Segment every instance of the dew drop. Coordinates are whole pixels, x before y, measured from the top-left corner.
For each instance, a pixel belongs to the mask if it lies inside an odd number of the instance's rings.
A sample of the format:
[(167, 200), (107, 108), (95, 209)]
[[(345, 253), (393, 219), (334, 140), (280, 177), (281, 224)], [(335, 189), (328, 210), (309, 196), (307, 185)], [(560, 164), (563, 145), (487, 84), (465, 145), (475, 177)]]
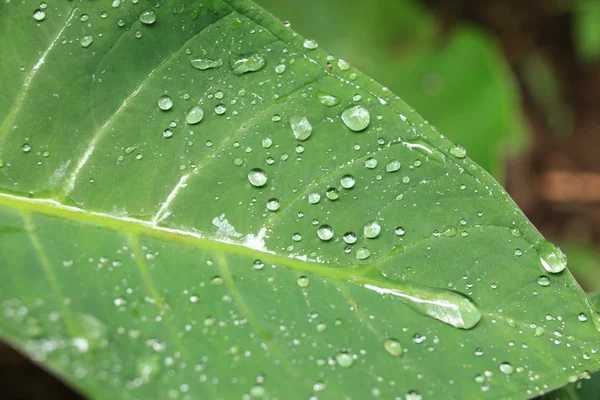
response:
[(542, 240), (539, 247), (538, 253), (541, 263), (545, 270), (551, 273), (558, 273), (562, 271), (566, 268), (567, 264), (567, 258), (560, 248), (549, 242), (545, 240)]
[(241, 75), (250, 72), (258, 71), (262, 69), (266, 64), (266, 60), (263, 56), (258, 53), (253, 53), (251, 54), (238, 55), (230, 57), (230, 63), (233, 75)]
[(457, 144), (450, 148), (449, 152), (454, 156), (461, 159), (466, 157), (467, 153), (466, 149), (463, 147)]
[(578, 319), (580, 322), (584, 322), (588, 320), (587, 314), (583, 313), (579, 313), (581, 314), (578, 314)]
[(376, 159), (374, 158), (368, 158), (364, 163), (365, 167), (369, 169), (374, 169), (376, 168), (378, 163)]
[(550, 281), (549, 277), (543, 275), (538, 277), (537, 282), (540, 286), (546, 287), (550, 285), (551, 282)]
[(165, 129), (162, 134), (164, 138), (169, 138), (173, 136), (173, 131), (170, 129)]
[(336, 360), (339, 366), (345, 368), (349, 368), (353, 365), (353, 361), (354, 361), (351, 355), (345, 352), (341, 352), (336, 355)]
[(402, 227), (396, 227), (395, 230), (395, 234), (398, 236), (403, 236), (405, 233), (405, 229)]
[(84, 35), (84, 36), (80, 38), (80, 43), (81, 47), (86, 48), (90, 46), (93, 42), (94, 41), (94, 37), (91, 35)]
[(320, 194), (313, 192), (308, 195), (308, 202), (311, 204), (316, 204), (320, 201), (321, 197)]
[(365, 237), (371, 239), (375, 238), (380, 234), (381, 230), (381, 226), (377, 221), (373, 221), (371, 222), (370, 222), (364, 226), (364, 233)]
[(267, 182), (268, 179), (267, 176), (263, 170), (258, 168), (253, 168), (255, 169), (251, 169), (248, 173), (248, 179), (251, 184), (256, 187), (260, 187), (264, 186)]
[(318, 43), (315, 40), (311, 39), (305, 39), (303, 43), (303, 47), (310, 50), (316, 49), (318, 47)]
[(276, 198), (272, 198), (267, 201), (267, 209), (274, 212), (278, 210), (280, 207), (280, 203), (278, 199)]
[(275, 72), (279, 74), (283, 74), (284, 73), (286, 69), (286, 65), (284, 64), (278, 64), (275, 68)]
[(143, 383), (147, 383), (159, 373), (161, 368), (160, 360), (159, 356), (154, 354), (147, 356), (143, 356), (137, 359), (135, 364), (136, 368), (136, 372), (141, 379)]
[(309, 280), (310, 279), (306, 276), (301, 276), (297, 279), (297, 283), (299, 287), (304, 288), (308, 287), (310, 283)]
[(355, 186), (355, 180), (353, 176), (348, 174), (342, 177), (340, 181), (341, 186), (346, 189), (349, 189)]
[(392, 160), (386, 164), (385, 171), (389, 173), (398, 171), (401, 167), (401, 163), (400, 162), (396, 160)]
[(362, 247), (358, 249), (357, 248), (355, 255), (356, 258), (360, 260), (364, 260), (370, 257), (371, 253), (371, 252), (368, 248)]
[(334, 234), (333, 228), (331, 226), (327, 225), (322, 225), (318, 228), (317, 233), (317, 235), (320, 239), (324, 241), (328, 241), (332, 239)]
[(167, 95), (164, 95), (159, 98), (158, 102), (158, 106), (161, 110), (166, 111), (170, 110), (173, 106), (173, 101), (171, 97)]
[(339, 191), (335, 188), (328, 188), (326, 192), (326, 196), (329, 200), (334, 201), (338, 199), (339, 197)]
[(149, 9), (144, 11), (139, 15), (139, 20), (143, 23), (147, 25), (151, 25), (156, 21), (157, 17), (156, 13), (152, 10)]
[(395, 339), (386, 339), (383, 344), (385, 350), (391, 355), (395, 357), (397, 357), (401, 355), (403, 350), (401, 345), (399, 341)]
[(343, 236), (343, 240), (348, 244), (352, 244), (356, 243), (357, 239), (357, 235), (353, 232), (346, 232)]
[(340, 69), (340, 70), (345, 71), (349, 69), (350, 69), (350, 65), (347, 61), (343, 59), (339, 59), (337, 64)]
[(295, 138), (298, 140), (303, 141), (307, 140), (311, 135), (313, 130), (312, 126), (306, 117), (302, 116), (294, 116), (289, 119), (290, 125)]
[(199, 106), (193, 106), (188, 112), (185, 119), (187, 124), (192, 125), (193, 125), (197, 124), (201, 122), (204, 116), (204, 112), (202, 108)]
[(222, 66), (223, 62), (221, 59), (199, 58), (195, 58), (190, 61), (191, 66), (196, 69), (201, 70), (205, 70), (209, 69), (218, 68)]
[(499, 367), (500, 371), (506, 375), (508, 375), (512, 374), (514, 370), (511, 364), (507, 362), (504, 362), (499, 365)]
[(34, 20), (38, 21), (42, 21), (45, 19), (46, 15), (45, 11), (44, 11), (40, 9), (34, 11), (33, 16)]
[(323, 104), (328, 107), (331, 107), (337, 105), (341, 102), (340, 98), (337, 97), (328, 93), (322, 91), (318, 91), (316, 94), (317, 99)]
[(250, 397), (255, 398), (262, 398), (266, 396), (266, 389), (261, 385), (255, 385), (251, 387), (249, 391)]
[(368, 110), (364, 107), (360, 105), (356, 105), (347, 109), (343, 111), (341, 116), (342, 120), (347, 127), (356, 132), (366, 129), (370, 122), (370, 114)]
[(75, 347), (82, 353), (92, 350), (104, 348), (108, 346), (107, 328), (100, 320), (88, 314), (77, 314), (71, 318), (71, 328), (73, 336), (72, 342)]

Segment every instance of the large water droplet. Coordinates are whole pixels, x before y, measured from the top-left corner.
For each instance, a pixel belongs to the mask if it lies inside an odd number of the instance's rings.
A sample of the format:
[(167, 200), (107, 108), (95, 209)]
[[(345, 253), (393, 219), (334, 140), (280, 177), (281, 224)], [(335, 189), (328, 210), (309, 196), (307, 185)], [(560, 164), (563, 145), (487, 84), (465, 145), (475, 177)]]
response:
[(308, 139), (311, 135), (313, 130), (312, 126), (306, 117), (302, 116), (292, 116), (289, 120), (290, 125), (292, 129), (294, 135), (297, 140), (303, 141)]
[(278, 210), (280, 207), (280, 203), (278, 199), (276, 198), (272, 198), (270, 199), (269, 199), (266, 206), (268, 210), (273, 211), (273, 212)]
[(45, 19), (46, 15), (45, 11), (38, 9), (39, 10), (35, 10), (33, 16), (34, 20), (38, 21), (42, 21)]
[(335, 188), (330, 188), (326, 190), (326, 196), (329, 200), (334, 201), (338, 199), (339, 197), (339, 191)]
[(318, 228), (317, 233), (317, 235), (320, 239), (324, 241), (328, 241), (332, 239), (334, 234), (334, 231), (332, 227), (328, 225), (322, 225)]
[(353, 364), (353, 357), (349, 354), (345, 352), (341, 352), (336, 355), (336, 360), (339, 366), (345, 368), (350, 368)]
[(204, 116), (204, 112), (202, 108), (199, 106), (193, 106), (188, 112), (185, 119), (187, 124), (192, 125), (193, 125), (197, 124), (201, 122)]
[(218, 68), (222, 66), (223, 62), (220, 58), (215, 60), (208, 58), (195, 58), (190, 61), (191, 66), (199, 70), (205, 70), (214, 68)]
[(173, 101), (171, 97), (167, 95), (164, 95), (159, 98), (158, 102), (158, 106), (161, 110), (166, 111), (170, 110), (173, 106)]
[(371, 239), (375, 238), (380, 234), (381, 230), (381, 226), (377, 221), (373, 221), (371, 222), (370, 222), (364, 226), (364, 233), (365, 237)]
[(357, 235), (353, 232), (346, 232), (343, 236), (343, 240), (348, 244), (352, 244), (356, 243), (357, 239)]
[(315, 40), (311, 39), (305, 39), (303, 43), (303, 47), (310, 50), (316, 49), (318, 47), (318, 43)]
[(350, 188), (354, 187), (355, 183), (356, 183), (355, 178), (351, 175), (347, 174), (342, 177), (340, 181), (341, 186), (346, 189), (350, 189)]
[(347, 127), (356, 132), (361, 131), (367, 128), (370, 122), (370, 114), (368, 110), (364, 107), (360, 105), (356, 105), (347, 109), (343, 111), (341, 116), (342, 120)]
[(385, 171), (389, 173), (398, 171), (401, 167), (401, 163), (397, 160), (392, 160), (386, 164)]
[(144, 11), (139, 15), (139, 20), (143, 23), (147, 25), (151, 25), (152, 24), (156, 21), (157, 17), (156, 13), (152, 10), (149, 9)]
[(232, 70), (232, 73), (239, 76), (246, 73), (251, 72), (257, 71), (263, 68), (266, 64), (266, 60), (261, 54), (257, 53), (253, 53), (251, 54), (238, 55), (230, 57), (230, 62)]
[(308, 202), (311, 204), (317, 204), (320, 200), (321, 197), (319, 193), (313, 192), (308, 195)]
[(90, 47), (94, 40), (94, 37), (91, 35), (84, 35), (84, 36), (80, 38), (80, 43), (81, 47), (85, 48)]
[(370, 257), (371, 253), (371, 252), (368, 248), (362, 247), (358, 249), (357, 248), (355, 255), (356, 258), (360, 260), (364, 260)]
[(267, 176), (263, 170), (258, 168), (253, 168), (255, 169), (251, 169), (248, 173), (248, 179), (251, 184), (256, 187), (260, 187), (264, 186), (267, 182), (268, 179)]
[(475, 326), (481, 318), (481, 312), (470, 299), (455, 291), (444, 289), (431, 288), (403, 281), (395, 281), (379, 276), (370, 278), (366, 277), (358, 277), (354, 280), (362, 285), (366, 288), (382, 295), (391, 295), (403, 302), (419, 313), (423, 314), (455, 327), (463, 329), (469, 329)]
[(372, 169), (376, 168), (378, 163), (376, 159), (371, 157), (366, 160), (365, 160), (364, 164), (366, 168), (371, 169)]
[(514, 370), (511, 364), (507, 362), (504, 362), (499, 365), (499, 367), (500, 371), (505, 374), (508, 375), (512, 374)]
[(466, 157), (467, 153), (466, 149), (463, 147), (457, 144), (450, 148), (449, 152), (454, 156), (461, 159)]
[(538, 277), (537, 282), (540, 285), (545, 287), (549, 286), (551, 282), (550, 281), (549, 277), (543, 275)]
[(328, 93), (322, 91), (318, 91), (316, 94), (317, 99), (323, 104), (327, 106), (327, 107), (331, 107), (336, 105), (340, 103), (341, 99), (337, 97)]
[(301, 276), (297, 279), (297, 283), (299, 287), (304, 288), (308, 287), (310, 283), (309, 278), (306, 276)]
[(393, 356), (397, 357), (401, 355), (402, 353), (402, 347), (399, 341), (395, 339), (386, 339), (383, 344), (386, 351)]
[(549, 242), (545, 240), (542, 240), (539, 247), (538, 253), (541, 263), (545, 270), (551, 273), (558, 273), (562, 271), (566, 268), (567, 264), (567, 258), (560, 248)]

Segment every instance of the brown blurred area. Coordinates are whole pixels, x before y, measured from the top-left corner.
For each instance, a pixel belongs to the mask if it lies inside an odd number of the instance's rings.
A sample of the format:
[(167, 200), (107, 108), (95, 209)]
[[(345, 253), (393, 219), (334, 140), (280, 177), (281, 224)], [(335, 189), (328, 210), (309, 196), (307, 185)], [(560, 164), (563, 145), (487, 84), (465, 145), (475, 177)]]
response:
[[(525, 115), (533, 135), (531, 149), (526, 153), (506, 159), (507, 176), (506, 189), (536, 227), (546, 236), (557, 242), (579, 238), (589, 238), (589, 242), (600, 248), (600, 63), (587, 64), (581, 60), (576, 51), (573, 40), (573, 1), (525, 0), (423, 0), (439, 17), (447, 29), (458, 23), (473, 22), (493, 33), (500, 42), (506, 58), (513, 69), (521, 91)], [(0, 385), (3, 393), (2, 398), (9, 400), (52, 399), (74, 400), (82, 398), (9, 347), (0, 344)], [(528, 81), (524, 67), (532, 55), (542, 58), (556, 75), (561, 98), (561, 115), (548, 115), (548, 109), (543, 107)]]

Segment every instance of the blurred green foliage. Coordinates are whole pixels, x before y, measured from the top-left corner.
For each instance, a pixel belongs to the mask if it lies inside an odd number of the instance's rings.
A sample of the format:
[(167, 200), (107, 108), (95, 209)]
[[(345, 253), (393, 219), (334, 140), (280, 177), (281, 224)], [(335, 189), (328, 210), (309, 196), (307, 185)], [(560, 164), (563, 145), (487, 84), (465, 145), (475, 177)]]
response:
[(600, 1), (596, 0), (580, 0), (574, 16), (574, 34), (575, 44), (580, 57), (585, 61), (590, 62), (594, 62), (600, 60)]
[(436, 18), (417, 1), (407, 0), (341, 0), (289, 2), (277, 0), (257, 0), (260, 4), (284, 20), (290, 20), (293, 28), (305, 36), (314, 38), (324, 47), (347, 59), (353, 65), (373, 77), (399, 95), (453, 141), (463, 145), (472, 159), (501, 181), (503, 177), (502, 156), (505, 150), (519, 150), (525, 148), (527, 137), (526, 128), (522, 121), (519, 95), (512, 75), (497, 44), (486, 32), (471, 26), (458, 26), (447, 32), (443, 30)]

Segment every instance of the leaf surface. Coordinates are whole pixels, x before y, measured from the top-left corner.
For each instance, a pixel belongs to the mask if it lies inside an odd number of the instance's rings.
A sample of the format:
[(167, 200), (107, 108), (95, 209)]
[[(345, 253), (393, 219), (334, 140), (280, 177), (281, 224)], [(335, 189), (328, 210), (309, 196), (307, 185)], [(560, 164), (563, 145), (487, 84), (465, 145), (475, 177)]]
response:
[(293, 32), (250, 1), (226, 1), (105, 2), (85, 0), (47, 3), (42, 20), (30, 2), (0, 2), (0, 166), (0, 331), (3, 337), (92, 398), (278, 398), (282, 399), (329, 398), (527, 398), (598, 369), (597, 349), (599, 336), (594, 308), (567, 270), (550, 274), (565, 267), (562, 255), (537, 232), (495, 181), (391, 92)]

